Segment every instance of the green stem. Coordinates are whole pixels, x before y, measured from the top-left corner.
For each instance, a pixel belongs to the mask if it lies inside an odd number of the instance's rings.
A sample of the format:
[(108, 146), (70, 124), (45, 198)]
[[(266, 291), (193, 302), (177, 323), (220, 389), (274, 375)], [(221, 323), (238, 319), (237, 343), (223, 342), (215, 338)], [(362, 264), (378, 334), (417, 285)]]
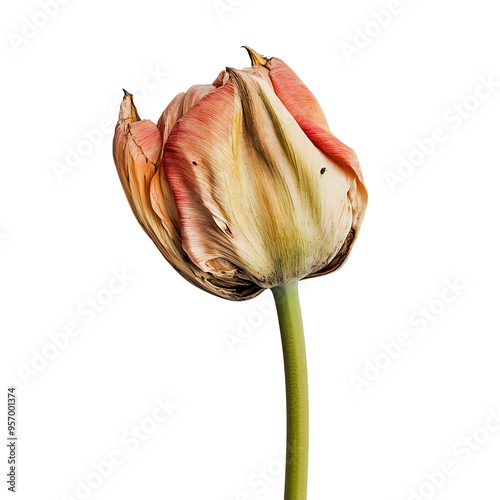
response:
[(276, 305), (281, 334), (285, 372), (287, 419), (287, 444), (284, 500), (307, 500), (308, 448), (308, 431), (309, 427), (307, 367), (304, 336), (298, 292), (298, 283), (295, 282), (284, 286), (279, 286), (272, 289)]

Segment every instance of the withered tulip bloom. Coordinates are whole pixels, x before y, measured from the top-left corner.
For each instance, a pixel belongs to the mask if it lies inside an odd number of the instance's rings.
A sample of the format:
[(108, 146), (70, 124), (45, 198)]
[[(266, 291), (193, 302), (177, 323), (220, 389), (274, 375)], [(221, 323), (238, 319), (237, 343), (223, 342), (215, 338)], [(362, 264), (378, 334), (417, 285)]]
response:
[(344, 263), (358, 234), (367, 203), (367, 195), (356, 154), (332, 134), (318, 102), (297, 75), (280, 58), (267, 59), (247, 47), (253, 66), (242, 70), (227, 68), (210, 85), (196, 85), (176, 96), (164, 111), (156, 125), (151, 120), (140, 120), (131, 95), (125, 91), (113, 144), (114, 158), (121, 182), (135, 216), (168, 261), (184, 278), (205, 291), (230, 300), (244, 300), (254, 297), (267, 288), (272, 289), (277, 305), (283, 348), (287, 397), (287, 462), (285, 480), (285, 500), (305, 500), (307, 491), (308, 405), (306, 356), (297, 288), (298, 280), (334, 272)]
[(116, 166), (131, 207), (142, 226), (174, 268), (193, 284), (211, 293), (232, 300), (248, 299), (259, 294), (262, 290), (329, 273), (339, 268), (347, 257), (358, 232), (365, 211), (367, 196), (356, 154), (330, 132), (324, 115), (316, 99), (292, 70), (278, 58), (267, 59), (248, 48), (254, 66), (241, 70), (226, 68), (211, 85), (196, 85), (177, 95), (164, 111), (156, 125), (149, 120), (140, 120), (131, 95), (125, 92), (113, 145)]

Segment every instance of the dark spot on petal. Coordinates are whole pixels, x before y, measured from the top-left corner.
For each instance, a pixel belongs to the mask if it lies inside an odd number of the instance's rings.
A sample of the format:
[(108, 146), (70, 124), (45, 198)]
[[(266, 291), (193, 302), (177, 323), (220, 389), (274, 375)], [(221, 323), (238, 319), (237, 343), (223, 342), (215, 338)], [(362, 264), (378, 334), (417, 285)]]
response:
[(169, 152), (169, 149), (167, 148), (164, 150), (167, 152)]
[(320, 174), (323, 175), (326, 171), (326, 167), (322, 167), (320, 170)]
[(197, 164), (197, 162), (196, 161), (192, 161), (192, 164), (196, 166)]

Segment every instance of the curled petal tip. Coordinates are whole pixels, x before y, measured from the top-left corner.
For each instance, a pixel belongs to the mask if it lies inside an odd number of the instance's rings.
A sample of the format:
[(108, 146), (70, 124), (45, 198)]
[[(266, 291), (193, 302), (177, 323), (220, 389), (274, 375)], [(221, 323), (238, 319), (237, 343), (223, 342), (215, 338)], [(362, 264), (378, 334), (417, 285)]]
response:
[(230, 67), (226, 67), (225, 70), (226, 74), (228, 79), (232, 77), (238, 71), (234, 68)]
[(257, 52), (247, 46), (242, 46), (243, 49), (244, 47), (247, 51), (249, 56), (250, 56), (251, 60), (253, 66), (266, 66), (267, 63), (269, 59), (262, 55), (257, 53)]
[(137, 109), (133, 101), (133, 95), (124, 89), (122, 89), (124, 92), (124, 96), (121, 104), (119, 116), (119, 122), (128, 124), (136, 122), (140, 120)]
[(213, 85), (216, 87), (219, 87), (225, 84), (227, 81), (229, 77), (227, 71), (222, 70), (212, 84)]

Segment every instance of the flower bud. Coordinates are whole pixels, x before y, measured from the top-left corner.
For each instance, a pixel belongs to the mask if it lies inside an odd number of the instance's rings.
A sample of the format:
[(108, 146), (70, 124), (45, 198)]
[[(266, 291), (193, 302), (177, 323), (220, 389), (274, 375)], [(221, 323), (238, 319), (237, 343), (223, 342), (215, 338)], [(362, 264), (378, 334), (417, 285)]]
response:
[(316, 99), (294, 72), (279, 59), (267, 59), (247, 47), (253, 66), (242, 70), (226, 68), (211, 85), (198, 85), (176, 96), (163, 113), (157, 125), (148, 120), (140, 120), (130, 94), (125, 93), (114, 138), (114, 157), (120, 178), (131, 207), (142, 226), (174, 268), (193, 284), (213, 294), (233, 300), (244, 300), (255, 296), (263, 290), (331, 272), (339, 268), (347, 257), (361, 225), (367, 201), (367, 195), (356, 154), (330, 132), (324, 115)]

